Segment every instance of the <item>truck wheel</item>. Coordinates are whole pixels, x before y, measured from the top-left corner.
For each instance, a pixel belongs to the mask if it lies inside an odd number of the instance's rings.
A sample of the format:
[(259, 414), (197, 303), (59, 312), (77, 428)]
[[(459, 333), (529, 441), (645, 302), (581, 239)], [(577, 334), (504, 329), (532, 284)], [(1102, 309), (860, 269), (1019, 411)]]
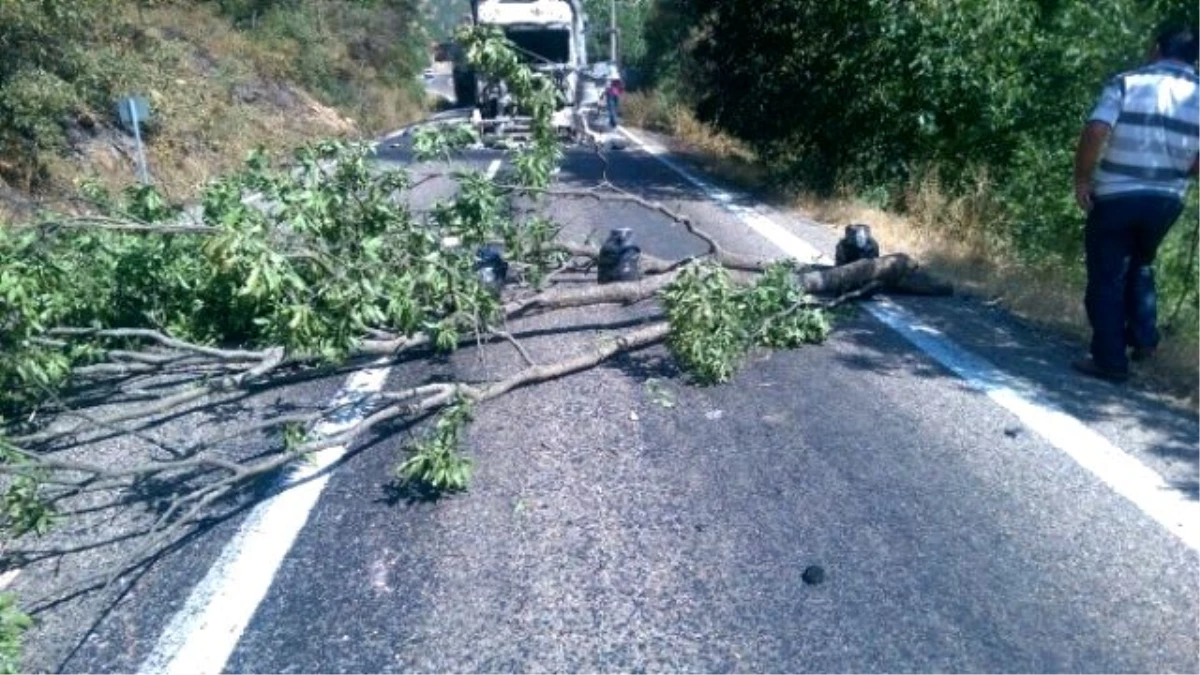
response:
[(477, 78), (475, 72), (468, 70), (455, 70), (453, 73), (453, 81), (456, 103), (460, 107), (470, 107), (476, 105), (477, 93)]

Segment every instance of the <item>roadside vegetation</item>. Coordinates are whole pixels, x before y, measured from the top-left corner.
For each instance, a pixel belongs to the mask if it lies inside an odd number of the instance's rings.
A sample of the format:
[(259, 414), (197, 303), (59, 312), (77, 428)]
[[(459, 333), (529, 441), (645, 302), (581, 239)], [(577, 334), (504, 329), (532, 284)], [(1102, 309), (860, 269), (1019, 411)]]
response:
[[(912, 252), (965, 288), (1001, 303), (1025, 317), (1083, 339), (1088, 335), (1082, 308), (1083, 271), (1082, 216), (1074, 204), (1071, 187), (1073, 152), (1083, 122), (1107, 77), (1143, 62), (1156, 28), (1167, 19), (1197, 24), (1197, 5), (1176, 0), (1028, 1), (988, 0), (923, 0), (914, 3), (860, 2), (642, 0), (617, 5), (644, 18), (624, 59), (642, 85), (623, 102), (626, 122), (671, 135), (724, 177), (766, 192), (828, 223), (867, 222), (880, 234), (884, 248)], [(1194, 189), (1188, 207), (1162, 248), (1158, 266), (1164, 353), (1142, 370), (1168, 394), (1198, 400), (1197, 202)]]
[(75, 200), (79, 186), (88, 181), (114, 190), (136, 178), (134, 137), (117, 125), (116, 100), (132, 93), (147, 97), (153, 117), (146, 131), (147, 161), (152, 182), (162, 193), (181, 199), (193, 196), (207, 180), (238, 166), (252, 148), (261, 146), (277, 153), (313, 137), (366, 138), (420, 118), (427, 102), (415, 76), (428, 59), (423, 18), (416, 3), (399, 0), (348, 3), (329, 0), (6, 0), (0, 3), (0, 215), (27, 216), (48, 200)]

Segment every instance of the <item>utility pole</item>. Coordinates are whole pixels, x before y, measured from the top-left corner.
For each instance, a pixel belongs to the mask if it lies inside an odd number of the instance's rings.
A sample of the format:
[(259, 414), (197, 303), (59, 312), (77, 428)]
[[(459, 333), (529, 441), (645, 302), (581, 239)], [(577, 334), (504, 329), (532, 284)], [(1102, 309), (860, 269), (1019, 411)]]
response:
[(615, 65), (618, 59), (617, 48), (617, 37), (616, 0), (610, 0), (610, 61)]

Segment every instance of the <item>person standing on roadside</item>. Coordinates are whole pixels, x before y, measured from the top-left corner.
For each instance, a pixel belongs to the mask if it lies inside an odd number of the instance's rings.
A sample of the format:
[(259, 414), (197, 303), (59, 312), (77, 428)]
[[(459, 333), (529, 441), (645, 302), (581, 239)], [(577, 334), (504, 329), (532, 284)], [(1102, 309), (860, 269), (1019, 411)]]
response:
[(610, 127), (614, 129), (617, 127), (620, 98), (623, 93), (623, 86), (620, 78), (614, 76), (610, 80), (605, 92)]
[(1120, 383), (1128, 378), (1130, 357), (1138, 361), (1152, 356), (1159, 343), (1156, 290), (1153, 263), (1162, 240), (1181, 213), (1192, 179), (1197, 173), (1200, 144), (1200, 77), (1195, 70), (1199, 54), (1196, 29), (1174, 25), (1159, 33), (1148, 65), (1115, 76), (1105, 85), (1082, 132), (1076, 152), (1074, 175), (1076, 202), (1086, 214), (1085, 239), (1087, 283), (1084, 302), (1092, 333), (1089, 357), (1072, 363), (1079, 372)]

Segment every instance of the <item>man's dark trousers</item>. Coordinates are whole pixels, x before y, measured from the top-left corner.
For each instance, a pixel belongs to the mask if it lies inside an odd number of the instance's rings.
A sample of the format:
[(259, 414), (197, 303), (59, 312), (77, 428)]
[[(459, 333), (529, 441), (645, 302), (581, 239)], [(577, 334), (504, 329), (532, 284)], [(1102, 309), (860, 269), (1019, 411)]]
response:
[(1093, 362), (1102, 369), (1122, 373), (1128, 370), (1127, 346), (1151, 350), (1158, 345), (1156, 286), (1152, 264), (1162, 240), (1181, 212), (1183, 205), (1175, 196), (1131, 195), (1096, 199), (1088, 216), (1085, 232), (1087, 282), (1085, 306), (1093, 331), (1091, 350)]

